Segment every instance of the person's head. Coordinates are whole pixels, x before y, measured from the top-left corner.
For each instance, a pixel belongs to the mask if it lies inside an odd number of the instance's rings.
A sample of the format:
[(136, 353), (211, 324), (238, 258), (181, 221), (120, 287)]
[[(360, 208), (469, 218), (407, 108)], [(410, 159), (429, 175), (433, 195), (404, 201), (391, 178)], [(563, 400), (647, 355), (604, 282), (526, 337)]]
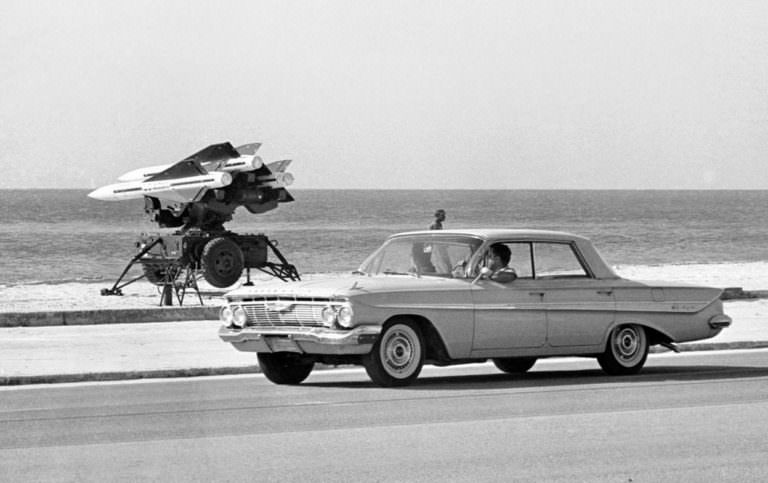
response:
[(445, 210), (441, 209), (437, 209), (439, 210), (436, 210), (435, 215), (434, 215), (437, 220), (441, 222), (445, 220), (446, 216), (446, 214)]
[(511, 257), (511, 251), (507, 245), (500, 243), (492, 244), (489, 251), (490, 262), (489, 267), (492, 270), (496, 270), (507, 266)]

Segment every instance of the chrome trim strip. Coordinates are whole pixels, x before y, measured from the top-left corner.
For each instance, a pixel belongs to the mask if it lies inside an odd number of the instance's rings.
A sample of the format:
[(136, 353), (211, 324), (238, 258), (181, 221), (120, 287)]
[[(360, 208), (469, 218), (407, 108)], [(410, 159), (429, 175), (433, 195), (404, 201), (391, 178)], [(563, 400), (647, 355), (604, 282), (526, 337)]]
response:
[(590, 302), (586, 303), (574, 302), (551, 302), (529, 303), (487, 304), (377, 304), (376, 308), (389, 309), (412, 310), (467, 310), (486, 311), (509, 310), (536, 310), (559, 311), (605, 311), (628, 312), (655, 312), (678, 313), (693, 313), (701, 311), (708, 306), (709, 302), (668, 301), (664, 302), (620, 302), (606, 301), (604, 302)]

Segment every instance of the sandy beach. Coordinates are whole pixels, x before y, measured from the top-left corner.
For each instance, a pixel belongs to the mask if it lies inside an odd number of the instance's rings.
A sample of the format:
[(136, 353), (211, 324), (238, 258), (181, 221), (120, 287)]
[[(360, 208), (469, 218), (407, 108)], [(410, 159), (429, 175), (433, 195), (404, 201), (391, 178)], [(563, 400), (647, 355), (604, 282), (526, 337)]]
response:
[[(161, 293), (158, 287), (145, 281), (138, 281), (123, 289), (124, 296), (101, 296), (101, 289), (109, 286), (108, 284), (80, 283), (67, 283), (52, 285), (20, 285), (0, 288), (0, 312), (27, 312), (81, 310), (109, 310), (154, 308), (160, 306)], [(201, 288), (204, 305), (218, 305), (224, 291), (210, 287)], [(200, 302), (193, 290), (188, 290), (184, 298), (184, 306), (198, 306)], [(174, 297), (173, 306), (179, 305)]]

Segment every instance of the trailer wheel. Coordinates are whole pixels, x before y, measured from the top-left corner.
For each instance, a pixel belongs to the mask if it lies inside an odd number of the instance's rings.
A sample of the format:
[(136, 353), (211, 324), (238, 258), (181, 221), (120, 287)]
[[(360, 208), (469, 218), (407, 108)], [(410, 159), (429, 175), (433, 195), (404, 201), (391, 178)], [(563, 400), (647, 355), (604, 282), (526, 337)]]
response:
[(223, 237), (217, 237), (206, 243), (201, 256), (201, 266), (205, 280), (213, 286), (219, 288), (229, 287), (238, 281), (242, 273), (244, 266), (244, 257), (241, 249), (233, 240)]
[[(142, 267), (145, 277), (152, 284), (160, 286), (166, 284), (166, 278), (168, 270), (168, 266), (157, 264), (143, 264)], [(170, 280), (167, 282), (172, 282), (175, 280)]]

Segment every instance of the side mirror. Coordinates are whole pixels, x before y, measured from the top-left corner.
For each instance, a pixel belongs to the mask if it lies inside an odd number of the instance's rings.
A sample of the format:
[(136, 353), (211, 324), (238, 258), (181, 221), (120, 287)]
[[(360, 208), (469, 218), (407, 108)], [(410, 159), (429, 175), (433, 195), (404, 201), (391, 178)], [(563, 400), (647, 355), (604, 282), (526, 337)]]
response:
[(489, 278), (488, 277), (492, 272), (490, 268), (484, 266), (484, 267), (481, 268), (479, 273), (476, 278), (472, 281), (472, 285), (476, 283), (481, 279)]

